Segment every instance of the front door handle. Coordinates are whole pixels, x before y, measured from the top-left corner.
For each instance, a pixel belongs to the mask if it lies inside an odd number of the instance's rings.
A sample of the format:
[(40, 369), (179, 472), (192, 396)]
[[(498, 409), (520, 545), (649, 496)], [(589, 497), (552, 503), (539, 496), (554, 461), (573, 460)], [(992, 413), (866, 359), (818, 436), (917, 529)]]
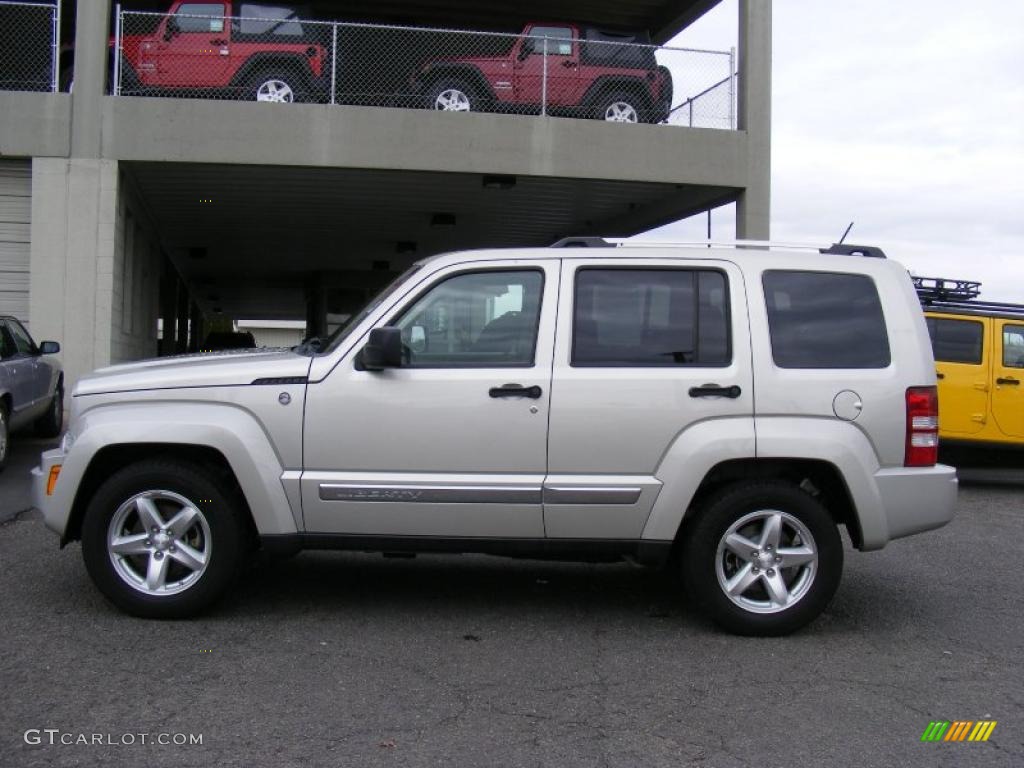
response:
[(1020, 384), (1019, 380), (1015, 378), (997, 378), (996, 381), (997, 385), (1011, 385), (1016, 386)]
[(228, 41), (226, 40), (228, 39), (219, 38), (210, 40), (210, 44), (213, 45), (220, 46), (227, 45)]
[(492, 387), (489, 391), (490, 398), (513, 397), (526, 397), (534, 399), (539, 399), (542, 395), (542, 390), (540, 386), (536, 386), (524, 387), (519, 384), (506, 384), (499, 387)]
[(701, 397), (725, 397), (733, 399), (738, 398), (741, 393), (741, 388), (736, 385), (725, 387), (720, 386), (716, 384), (706, 384), (698, 387), (691, 387), (689, 390), (689, 395), (694, 398)]
[(576, 62), (569, 60), (565, 60), (562, 62), (562, 66), (567, 68), (571, 68), (576, 66)]
[(937, 379), (941, 380), (945, 378), (945, 374), (937, 371), (936, 374)]

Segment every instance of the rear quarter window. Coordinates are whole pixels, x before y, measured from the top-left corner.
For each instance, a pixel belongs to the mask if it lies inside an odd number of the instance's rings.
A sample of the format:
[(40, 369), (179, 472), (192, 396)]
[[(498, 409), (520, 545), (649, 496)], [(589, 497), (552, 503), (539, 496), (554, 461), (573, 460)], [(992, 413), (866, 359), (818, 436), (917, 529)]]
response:
[(874, 369), (887, 367), (891, 361), (888, 335), (880, 300), (873, 280), (865, 275), (804, 271), (771, 270), (764, 273), (762, 282), (766, 301), (773, 360), (781, 368), (804, 369)]

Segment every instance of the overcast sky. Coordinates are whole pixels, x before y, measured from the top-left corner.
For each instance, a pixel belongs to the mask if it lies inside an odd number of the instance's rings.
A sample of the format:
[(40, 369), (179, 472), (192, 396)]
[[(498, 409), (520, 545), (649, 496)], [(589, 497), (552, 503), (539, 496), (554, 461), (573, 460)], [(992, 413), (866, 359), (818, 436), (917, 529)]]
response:
[[(847, 242), (878, 245), (916, 274), (982, 280), (984, 299), (1024, 302), (1024, 3), (1019, 0), (850, 0), (840, 3), (817, 0), (775, 0), (773, 24), (772, 240), (824, 243), (836, 241), (851, 220), (856, 222)], [(737, 0), (726, 0), (672, 44), (722, 49), (736, 44)], [(657, 231), (657, 237), (704, 238), (707, 227), (705, 215)], [(732, 205), (712, 213), (712, 238), (734, 238), (734, 211)]]

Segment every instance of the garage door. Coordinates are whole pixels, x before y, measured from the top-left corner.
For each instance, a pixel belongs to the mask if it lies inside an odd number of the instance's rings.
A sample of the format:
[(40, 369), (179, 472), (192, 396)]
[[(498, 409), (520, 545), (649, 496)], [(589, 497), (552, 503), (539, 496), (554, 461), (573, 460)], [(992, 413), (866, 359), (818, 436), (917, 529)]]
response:
[(13, 315), (27, 323), (29, 307), (29, 284), (31, 185), (31, 162), (26, 160), (0, 160), (0, 315)]

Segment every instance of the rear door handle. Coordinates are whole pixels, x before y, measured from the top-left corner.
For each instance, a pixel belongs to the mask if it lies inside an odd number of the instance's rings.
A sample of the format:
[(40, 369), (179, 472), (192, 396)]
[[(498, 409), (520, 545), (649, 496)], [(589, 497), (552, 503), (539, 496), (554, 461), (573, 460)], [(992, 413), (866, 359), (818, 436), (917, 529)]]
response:
[(528, 387), (525, 387), (519, 384), (506, 384), (499, 387), (491, 387), (488, 394), (491, 398), (514, 397), (526, 397), (534, 399), (539, 399), (542, 395), (542, 391), (541, 387), (536, 385)]
[(691, 387), (689, 390), (689, 395), (694, 398), (703, 397), (725, 397), (733, 399), (738, 398), (742, 391), (740, 387), (736, 385), (725, 387), (720, 386), (716, 384), (706, 384), (698, 387)]
[(1016, 386), (1020, 384), (1019, 380), (1015, 378), (997, 378), (996, 381), (997, 385), (1011, 385)]
[(940, 372), (936, 372), (936, 375), (937, 379), (941, 380), (945, 378), (945, 374)]

